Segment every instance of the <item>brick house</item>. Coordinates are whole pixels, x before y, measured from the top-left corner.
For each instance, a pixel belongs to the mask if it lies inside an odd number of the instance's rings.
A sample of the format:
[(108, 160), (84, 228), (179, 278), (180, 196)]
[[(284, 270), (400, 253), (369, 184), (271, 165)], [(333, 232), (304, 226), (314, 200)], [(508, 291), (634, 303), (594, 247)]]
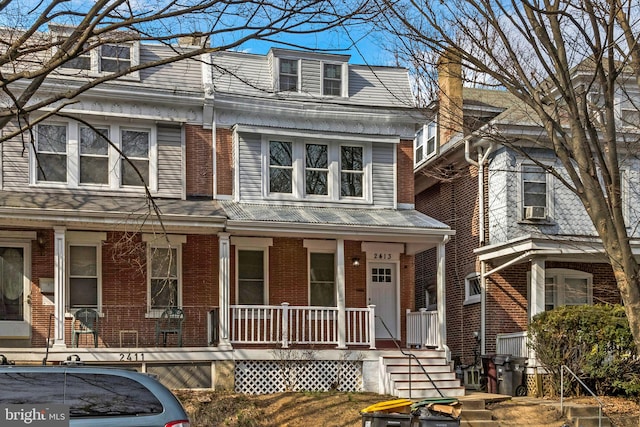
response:
[[(431, 105), (432, 120), (425, 125), (414, 143), (416, 209), (451, 226), (456, 232), (447, 245), (446, 274), (446, 294), (447, 344), (456, 363), (464, 366), (477, 364), (481, 355), (506, 354), (526, 358), (530, 356), (526, 344), (526, 327), (533, 315), (560, 305), (590, 304), (599, 302), (620, 303), (621, 299), (613, 275), (593, 226), (579, 200), (560, 182), (524, 155), (511, 148), (492, 143), (487, 130), (494, 130), (519, 143), (520, 149), (540, 162), (563, 169), (553, 152), (541, 144), (527, 143), (532, 135), (542, 141), (543, 133), (517, 100), (504, 91), (463, 87), (460, 62), (444, 58), (439, 65), (439, 101)], [(416, 306), (430, 309), (436, 303), (436, 279), (433, 275), (436, 254), (432, 250), (416, 255)], [(627, 190), (637, 179), (637, 159), (628, 159)], [(635, 214), (628, 211), (630, 221), (636, 221)], [(628, 192), (627, 202), (631, 203), (632, 192)]]
[[(448, 226), (413, 209), (412, 141), (417, 124), (406, 69), (350, 65), (348, 56), (273, 49), (266, 55), (224, 52), (149, 69), (90, 90), (57, 115), (38, 123), (32, 135), (21, 135), (3, 144), (0, 202), (0, 251), (8, 267), (0, 323), (0, 353), (15, 360), (60, 362), (77, 353), (85, 363), (123, 364), (160, 375), (170, 386), (235, 387), (237, 391), (263, 392), (291, 386), (274, 382), (273, 371), (304, 354), (317, 373), (305, 387), (326, 389), (336, 380), (324, 374), (331, 369), (350, 379), (343, 389), (391, 391), (380, 379), (380, 352), (394, 340), (406, 345), (408, 311), (415, 311), (414, 254), (436, 247), (442, 265), (446, 240), (454, 233)], [(92, 334), (80, 335), (74, 348), (72, 324), (79, 309), (88, 307), (98, 312), (97, 347)], [(166, 307), (177, 307), (185, 312), (180, 334), (169, 334), (166, 348), (156, 327)], [(149, 56), (162, 57), (170, 47), (135, 43), (125, 46), (134, 62)], [(79, 71), (61, 69), (44, 87), (49, 91), (73, 82)], [(103, 51), (79, 73), (88, 78), (103, 71), (90, 69), (108, 59)], [(431, 343), (448, 370), (441, 333), (435, 335)], [(440, 386), (460, 392), (448, 373)], [(146, 181), (154, 203), (151, 207), (140, 177)], [(128, 163), (104, 137), (130, 158)]]

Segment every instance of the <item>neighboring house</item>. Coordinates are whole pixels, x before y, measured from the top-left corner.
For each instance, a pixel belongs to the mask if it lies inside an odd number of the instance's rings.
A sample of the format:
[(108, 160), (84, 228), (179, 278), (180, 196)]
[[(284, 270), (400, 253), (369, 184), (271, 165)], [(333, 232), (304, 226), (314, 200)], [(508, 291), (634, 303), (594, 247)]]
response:
[[(171, 386), (228, 387), (230, 380), (238, 391), (261, 392), (293, 387), (275, 380), (272, 372), (303, 357), (317, 364), (307, 383), (296, 387), (327, 388), (336, 383), (343, 389), (395, 392), (381, 381), (380, 348), (406, 343), (408, 311), (415, 311), (414, 254), (436, 247), (443, 266), (445, 242), (454, 233), (448, 226), (413, 209), (412, 143), (417, 123), (406, 69), (350, 65), (348, 56), (273, 49), (266, 55), (225, 52), (147, 70), (90, 90), (62, 110), (68, 118), (53, 117), (37, 125), (32, 136), (24, 134), (3, 144), (0, 202), (0, 253), (4, 263), (3, 302), (10, 311), (0, 312), (0, 351), (11, 359), (60, 361), (74, 353), (91, 363), (126, 364), (160, 374)], [(104, 48), (86, 61), (78, 61), (48, 80), (43, 90), (59, 90), (79, 79), (108, 72), (109, 49)], [(96, 349), (92, 334), (79, 335), (79, 348), (71, 348), (73, 315), (86, 306), (99, 312)], [(165, 308), (174, 306), (185, 311), (179, 334), (183, 345), (170, 333), (167, 349), (156, 327)], [(166, 55), (173, 47), (131, 44), (128, 58)], [(144, 189), (132, 165), (142, 173), (161, 215), (150, 211)], [(431, 342), (446, 369), (443, 336), (436, 333)], [(129, 159), (129, 163), (100, 136), (108, 136)], [(459, 385), (448, 379), (441, 386), (459, 394)], [(108, 69), (92, 69), (97, 63)]]
[[(620, 303), (621, 299), (613, 275), (591, 221), (576, 196), (528, 157), (504, 146), (490, 144), (489, 129), (515, 141), (526, 154), (558, 170), (564, 170), (553, 152), (542, 144), (526, 143), (524, 136), (543, 135), (540, 128), (515, 98), (503, 91), (463, 88), (460, 63), (442, 60), (439, 69), (440, 101), (433, 104), (433, 122), (426, 124), (415, 142), (415, 175), (416, 209), (453, 227), (457, 233), (447, 245), (446, 288), (447, 343), (456, 362), (463, 365), (478, 363), (480, 356), (499, 353), (522, 357), (530, 357), (526, 344), (526, 328), (534, 315), (561, 305), (593, 304), (599, 302)], [(435, 302), (434, 251), (416, 255), (417, 307), (431, 307)], [(630, 156), (626, 161), (626, 204), (632, 205), (630, 186), (637, 181), (638, 159)], [(638, 219), (628, 210), (630, 224)]]

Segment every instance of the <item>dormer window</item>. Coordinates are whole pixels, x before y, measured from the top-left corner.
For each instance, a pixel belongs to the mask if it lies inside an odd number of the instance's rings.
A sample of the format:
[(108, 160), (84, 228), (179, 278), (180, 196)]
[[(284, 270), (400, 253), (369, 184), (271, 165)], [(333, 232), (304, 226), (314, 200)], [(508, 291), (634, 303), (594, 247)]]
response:
[(323, 94), (331, 96), (342, 96), (342, 75), (341, 71), (342, 65), (338, 64), (326, 64), (326, 62), (323, 66)]
[(101, 46), (100, 63), (100, 71), (105, 72), (121, 72), (131, 67), (131, 46), (124, 44), (106, 44)]
[(284, 59), (280, 58), (279, 61), (279, 90), (284, 92), (285, 91), (289, 91), (298, 92), (298, 60), (290, 59)]
[(437, 146), (437, 123), (435, 120), (423, 126), (423, 128), (417, 132), (414, 142), (414, 162), (416, 166), (436, 154)]

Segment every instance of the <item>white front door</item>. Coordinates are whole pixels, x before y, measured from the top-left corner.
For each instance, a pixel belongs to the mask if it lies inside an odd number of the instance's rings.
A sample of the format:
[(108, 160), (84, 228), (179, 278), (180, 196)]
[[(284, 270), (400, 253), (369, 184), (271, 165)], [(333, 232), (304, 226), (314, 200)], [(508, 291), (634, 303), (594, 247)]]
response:
[(369, 267), (369, 303), (375, 305), (375, 310), (376, 318), (375, 322), (376, 334), (376, 339), (382, 339), (399, 338), (398, 329), (398, 291), (396, 273), (396, 265), (392, 263), (368, 263)]

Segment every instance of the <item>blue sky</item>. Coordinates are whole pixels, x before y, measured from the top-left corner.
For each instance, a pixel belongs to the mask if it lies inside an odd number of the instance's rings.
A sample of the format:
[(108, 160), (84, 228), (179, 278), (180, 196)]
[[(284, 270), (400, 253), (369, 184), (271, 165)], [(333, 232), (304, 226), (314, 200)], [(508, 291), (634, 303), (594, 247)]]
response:
[[(351, 28), (348, 33), (344, 28), (321, 33), (294, 36), (288, 35), (282, 35), (274, 40), (304, 46), (309, 49), (328, 50), (332, 53), (347, 54), (351, 55), (350, 63), (355, 64), (382, 65), (396, 65), (392, 56), (384, 49), (382, 39), (379, 34), (369, 32), (365, 29)], [(273, 41), (251, 41), (242, 45), (239, 50), (250, 53), (261, 54), (266, 54), (271, 47), (295, 48), (284, 45), (278, 45)]]

